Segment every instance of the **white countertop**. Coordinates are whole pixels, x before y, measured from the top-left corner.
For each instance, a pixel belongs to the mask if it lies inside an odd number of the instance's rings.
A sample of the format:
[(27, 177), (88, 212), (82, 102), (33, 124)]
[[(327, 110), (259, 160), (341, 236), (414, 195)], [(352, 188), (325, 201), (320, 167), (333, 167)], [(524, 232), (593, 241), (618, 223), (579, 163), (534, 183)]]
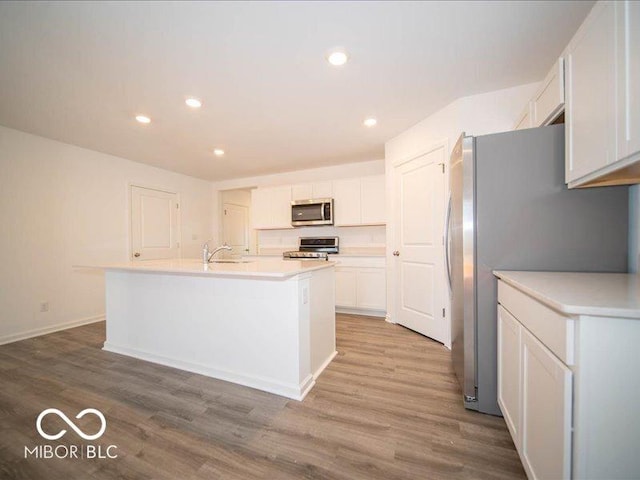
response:
[(523, 292), (565, 315), (587, 315), (611, 317), (640, 318), (640, 277), (635, 274), (607, 273), (533, 272), (521, 271), (494, 271), (495, 276)]
[(282, 279), (303, 273), (325, 268), (333, 267), (336, 263), (329, 261), (308, 261), (284, 260), (280, 259), (262, 259), (239, 263), (210, 263), (206, 266), (200, 259), (180, 259), (156, 260), (98, 265), (86, 265), (82, 267), (103, 269), (107, 271), (131, 271), (145, 273), (155, 273), (179, 275), (223, 277), (266, 278)]

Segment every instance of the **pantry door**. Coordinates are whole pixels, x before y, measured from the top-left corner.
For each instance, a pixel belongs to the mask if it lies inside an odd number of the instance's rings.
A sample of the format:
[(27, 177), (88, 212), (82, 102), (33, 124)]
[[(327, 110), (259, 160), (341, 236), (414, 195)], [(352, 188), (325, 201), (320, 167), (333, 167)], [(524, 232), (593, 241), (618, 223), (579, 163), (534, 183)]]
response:
[(131, 259), (135, 261), (175, 258), (180, 257), (180, 246), (178, 233), (179, 211), (179, 201), (176, 193), (136, 186), (131, 186)]
[(445, 177), (444, 173), (446, 153), (446, 145), (439, 145), (433, 149), (412, 159), (394, 164), (393, 175), (393, 196), (394, 200), (392, 250), (390, 260), (393, 266), (395, 283), (395, 322), (445, 344), (449, 342), (447, 322), (445, 315), (445, 294), (444, 253), (443, 242)]

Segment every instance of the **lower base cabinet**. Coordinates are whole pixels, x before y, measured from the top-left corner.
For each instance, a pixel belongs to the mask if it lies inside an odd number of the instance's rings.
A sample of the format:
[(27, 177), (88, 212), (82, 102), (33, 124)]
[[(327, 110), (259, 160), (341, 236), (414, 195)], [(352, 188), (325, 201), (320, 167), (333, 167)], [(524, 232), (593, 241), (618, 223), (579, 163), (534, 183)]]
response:
[(336, 310), (379, 316), (384, 316), (386, 309), (386, 274), (384, 268), (355, 266), (337, 266), (335, 271), (336, 287)]
[(637, 453), (637, 446), (640, 441), (640, 422), (635, 403), (640, 386), (637, 376), (637, 346), (640, 341), (640, 319), (587, 316), (564, 316), (503, 281), (498, 282), (498, 403), (528, 477), (532, 479), (598, 479), (637, 478), (640, 473), (640, 457)]
[(526, 468), (532, 478), (546, 479), (555, 478), (569, 478), (571, 471), (571, 447), (572, 371), (525, 329), (521, 327), (522, 380), (521, 455)]

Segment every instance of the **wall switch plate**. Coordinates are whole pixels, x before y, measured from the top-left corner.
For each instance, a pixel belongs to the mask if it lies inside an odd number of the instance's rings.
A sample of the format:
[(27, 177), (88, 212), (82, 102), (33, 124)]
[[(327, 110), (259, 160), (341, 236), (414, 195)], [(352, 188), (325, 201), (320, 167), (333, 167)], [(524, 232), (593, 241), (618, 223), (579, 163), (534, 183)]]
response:
[(308, 302), (308, 288), (306, 287), (305, 286), (302, 290), (302, 302), (303, 304), (307, 304)]
[(48, 302), (44, 302), (40, 304), (40, 312), (48, 312), (49, 310), (49, 304)]

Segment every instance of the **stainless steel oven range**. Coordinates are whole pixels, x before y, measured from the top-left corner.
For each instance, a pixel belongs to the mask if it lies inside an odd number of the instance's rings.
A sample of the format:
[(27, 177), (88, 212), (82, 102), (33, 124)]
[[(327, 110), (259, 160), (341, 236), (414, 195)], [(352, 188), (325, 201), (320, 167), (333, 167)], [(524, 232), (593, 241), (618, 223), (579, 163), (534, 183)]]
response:
[(328, 254), (339, 254), (339, 238), (331, 236), (324, 236), (322, 237), (299, 237), (298, 251), (288, 251), (283, 253), (283, 259), (300, 260), (328, 260)]

